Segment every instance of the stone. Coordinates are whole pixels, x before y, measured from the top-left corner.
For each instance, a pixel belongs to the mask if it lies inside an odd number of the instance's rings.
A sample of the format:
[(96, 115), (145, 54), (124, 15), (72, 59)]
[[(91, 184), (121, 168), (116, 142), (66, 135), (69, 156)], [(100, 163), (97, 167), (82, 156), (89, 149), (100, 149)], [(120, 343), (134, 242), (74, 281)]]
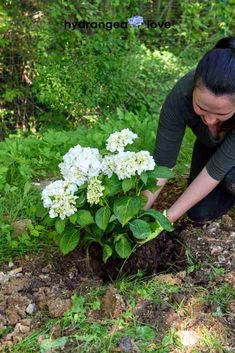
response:
[(17, 323), (15, 327), (14, 333), (15, 331), (15, 333), (19, 332), (17, 333), (21, 333), (25, 334), (30, 332), (30, 327), (28, 326), (22, 325), (21, 323)]
[(119, 347), (121, 350), (121, 352), (131, 353), (137, 352), (135, 353), (140, 352), (139, 348), (138, 347), (130, 337), (126, 336), (124, 337), (122, 337), (119, 343)]
[(187, 330), (183, 331), (178, 331), (177, 333), (181, 341), (182, 345), (187, 346), (192, 346), (196, 344), (199, 340), (199, 336), (195, 331), (191, 330)]
[(36, 307), (35, 303), (30, 303), (27, 307), (25, 311), (26, 311), (27, 314), (31, 315), (36, 311)]

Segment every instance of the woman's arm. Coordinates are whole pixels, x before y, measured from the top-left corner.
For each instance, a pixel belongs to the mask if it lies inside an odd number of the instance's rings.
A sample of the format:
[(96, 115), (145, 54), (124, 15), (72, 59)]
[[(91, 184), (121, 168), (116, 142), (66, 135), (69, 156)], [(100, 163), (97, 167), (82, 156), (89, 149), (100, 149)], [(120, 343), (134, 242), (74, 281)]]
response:
[(206, 196), (218, 185), (220, 181), (213, 179), (208, 173), (205, 166), (200, 173), (193, 181), (184, 192), (171, 207), (167, 210), (167, 216), (170, 222), (174, 222), (177, 220), (192, 207), (196, 204)]

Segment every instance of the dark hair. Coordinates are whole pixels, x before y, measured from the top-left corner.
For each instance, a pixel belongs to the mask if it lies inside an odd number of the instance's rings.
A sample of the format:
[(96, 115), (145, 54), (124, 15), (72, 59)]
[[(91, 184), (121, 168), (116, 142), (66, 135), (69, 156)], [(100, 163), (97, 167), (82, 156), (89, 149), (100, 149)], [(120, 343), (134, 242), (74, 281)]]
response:
[[(219, 40), (215, 46), (205, 54), (198, 64), (196, 68), (194, 79), (194, 87), (200, 87), (204, 86), (214, 94), (216, 95), (235, 94), (235, 36), (231, 37), (226, 37)], [(234, 101), (235, 97), (232, 97), (233, 102)]]

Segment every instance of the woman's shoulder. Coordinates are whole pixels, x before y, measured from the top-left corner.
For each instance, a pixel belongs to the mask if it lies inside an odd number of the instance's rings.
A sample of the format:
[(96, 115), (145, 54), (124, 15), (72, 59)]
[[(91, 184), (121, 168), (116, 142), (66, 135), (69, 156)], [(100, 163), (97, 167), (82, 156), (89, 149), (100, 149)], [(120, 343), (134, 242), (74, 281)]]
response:
[(195, 68), (193, 68), (178, 80), (177, 85), (179, 87), (177, 87), (181, 94), (186, 97), (192, 97), (192, 95), (194, 87), (194, 82)]

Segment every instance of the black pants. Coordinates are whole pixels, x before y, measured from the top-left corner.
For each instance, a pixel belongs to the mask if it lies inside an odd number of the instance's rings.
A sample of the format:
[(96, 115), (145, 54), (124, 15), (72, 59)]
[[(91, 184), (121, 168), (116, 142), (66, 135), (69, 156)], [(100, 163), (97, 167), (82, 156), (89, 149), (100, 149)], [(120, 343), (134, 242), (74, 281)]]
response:
[[(189, 218), (197, 222), (200, 222), (217, 218), (224, 214), (235, 205), (235, 167), (233, 167), (225, 176), (221, 181), (209, 194), (190, 209), (188, 210), (187, 214)], [(215, 152), (217, 148), (210, 148), (204, 145), (198, 140), (196, 140), (193, 151), (192, 158), (190, 173), (188, 180), (188, 185), (194, 180), (204, 167), (208, 161)]]

